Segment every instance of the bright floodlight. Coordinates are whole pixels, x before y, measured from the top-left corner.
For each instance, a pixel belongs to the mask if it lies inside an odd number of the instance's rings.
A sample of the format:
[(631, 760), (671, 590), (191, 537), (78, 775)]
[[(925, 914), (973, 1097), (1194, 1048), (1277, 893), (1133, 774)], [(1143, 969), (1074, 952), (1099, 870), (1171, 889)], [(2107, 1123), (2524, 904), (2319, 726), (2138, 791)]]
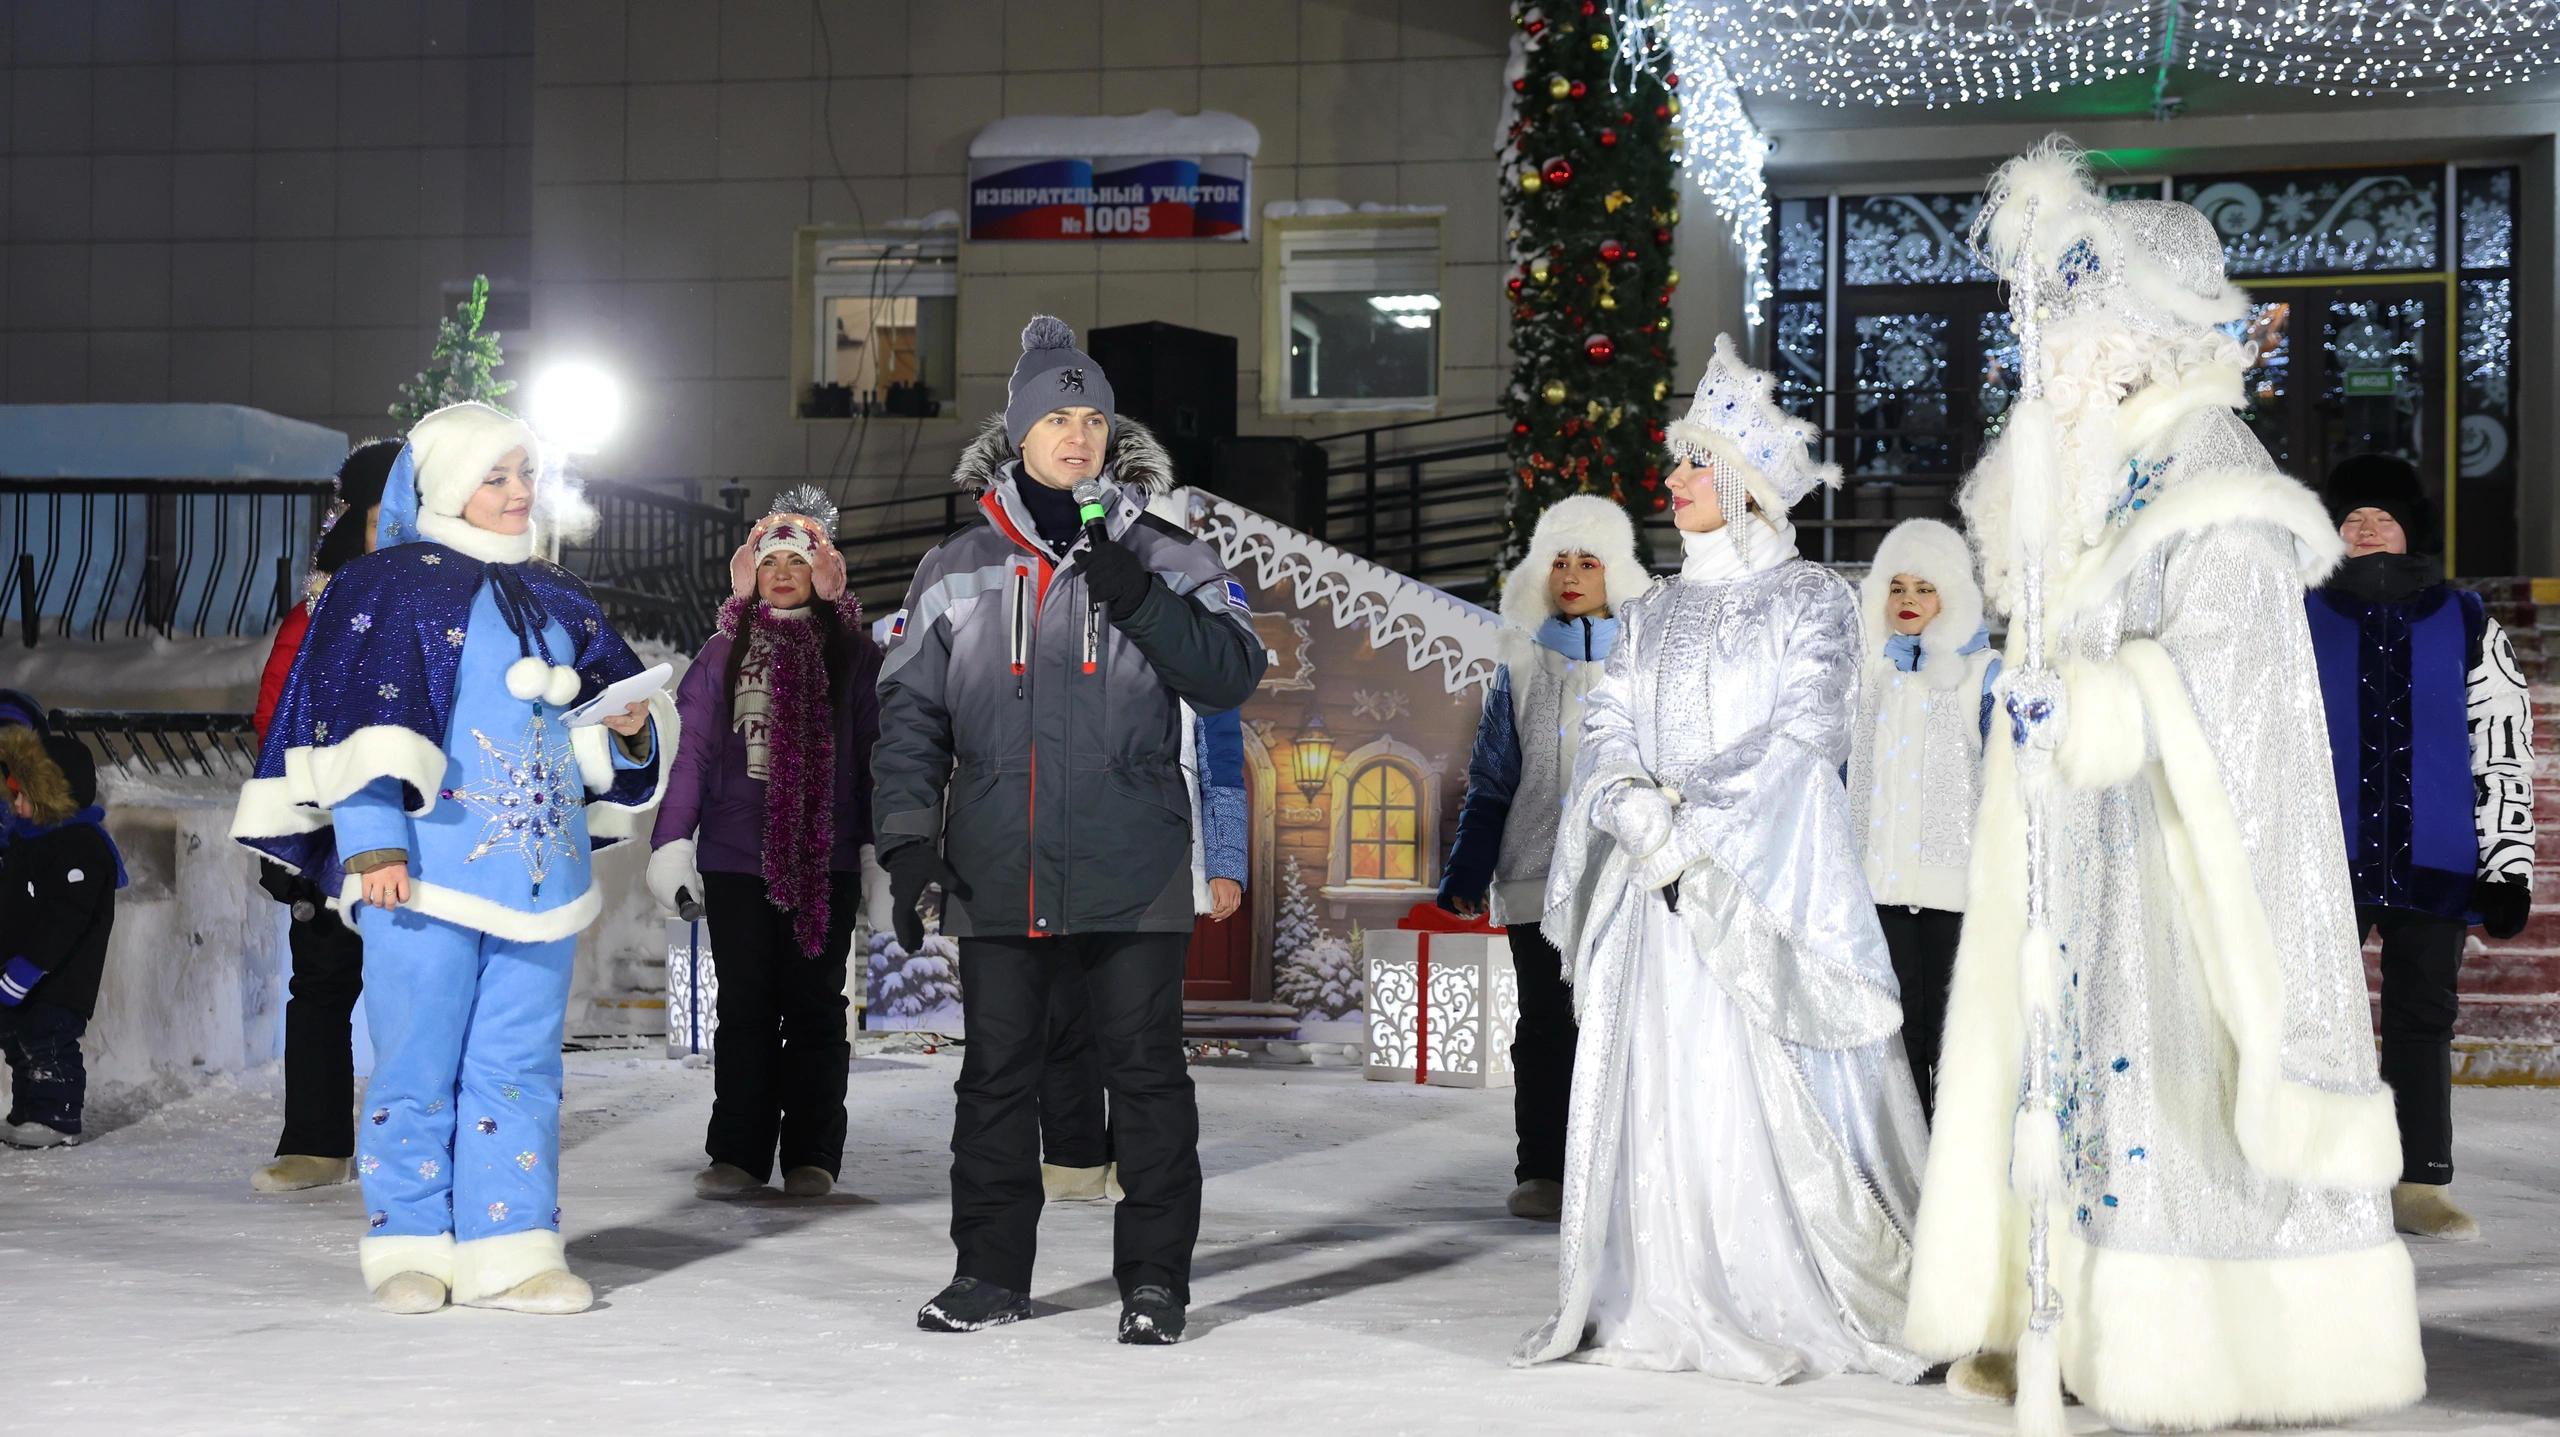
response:
[(532, 390), (531, 418), (545, 438), (572, 453), (591, 453), (600, 449), (617, 428), (622, 416), (622, 398), (618, 384), (609, 374), (591, 364), (571, 363), (551, 367), (535, 380)]

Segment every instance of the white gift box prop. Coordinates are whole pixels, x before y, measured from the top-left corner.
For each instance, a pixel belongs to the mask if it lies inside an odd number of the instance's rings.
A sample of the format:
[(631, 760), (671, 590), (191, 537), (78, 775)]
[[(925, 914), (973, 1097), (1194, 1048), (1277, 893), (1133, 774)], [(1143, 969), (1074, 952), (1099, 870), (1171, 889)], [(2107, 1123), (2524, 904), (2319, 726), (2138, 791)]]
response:
[(707, 922), (673, 919), (667, 921), (667, 1054), (671, 1057), (713, 1053), (717, 1020), (717, 980)]
[(1434, 932), (1376, 928), (1365, 933), (1368, 1038), (1364, 1078), (1464, 1087), (1505, 1087), (1515, 1082), (1510, 1051), (1519, 1016), (1519, 986), (1507, 938), (1504, 934)]

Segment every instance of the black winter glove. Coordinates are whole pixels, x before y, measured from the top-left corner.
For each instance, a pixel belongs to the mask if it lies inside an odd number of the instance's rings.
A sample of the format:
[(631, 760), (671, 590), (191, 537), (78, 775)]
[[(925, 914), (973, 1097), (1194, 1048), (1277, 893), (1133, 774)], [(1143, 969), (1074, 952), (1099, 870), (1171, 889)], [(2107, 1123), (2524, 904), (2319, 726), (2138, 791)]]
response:
[(2503, 940), (2513, 938), (2523, 931), (2531, 914), (2531, 887), (2529, 878), (2503, 877), (2476, 881), (2472, 891), (2472, 903), (2481, 917), (2481, 926), (2490, 938)]
[(924, 939), (924, 923), (917, 906), (927, 886), (938, 883), (946, 896), (967, 900), (973, 896), (971, 889), (947, 863), (931, 842), (911, 842), (879, 860), (890, 875), (892, 916), (896, 939), (901, 948), (910, 955), (920, 952)]
[(1116, 541), (1097, 537), (1087, 544), (1073, 568), (1083, 577), (1091, 599), (1106, 606), (1113, 621), (1122, 623), (1133, 617), (1146, 597), (1154, 577), (1133, 552)]

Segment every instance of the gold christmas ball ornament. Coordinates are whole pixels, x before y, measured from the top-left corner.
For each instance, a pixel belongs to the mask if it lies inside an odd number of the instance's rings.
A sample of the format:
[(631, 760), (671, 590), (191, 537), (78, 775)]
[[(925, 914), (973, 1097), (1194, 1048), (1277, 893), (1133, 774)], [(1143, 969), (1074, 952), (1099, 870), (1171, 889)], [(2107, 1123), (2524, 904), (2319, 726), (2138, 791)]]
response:
[(1546, 283), (1551, 277), (1551, 270), (1549, 260), (1543, 256), (1533, 260), (1530, 266), (1530, 271), (1533, 278), (1540, 283)]
[(1667, 380), (1657, 380), (1652, 392), (1652, 399), (1656, 402), (1661, 402), (1666, 399), (1669, 389), (1669, 384)]
[(1604, 34), (1596, 34), (1591, 37), (1591, 48), (1596, 52), (1606, 52), (1610, 47), (1608, 37)]
[(1567, 399), (1567, 389), (1563, 382), (1551, 379), (1541, 390), (1541, 397), (1550, 405), (1560, 405)]
[(1524, 170), (1519, 177), (1519, 187), (1524, 194), (1534, 195), (1540, 193), (1544, 187), (1544, 182), (1538, 171), (1533, 168)]
[(1675, 95), (1669, 99), (1667, 107), (1670, 114), (1676, 116), (1682, 112), (1682, 105), (1680, 99)]
[(1674, 268), (1668, 271), (1666, 282), (1668, 286), (1676, 288), (1680, 281), (1680, 275), (1678, 269)]
[(1570, 93), (1570, 81), (1564, 77), (1558, 76), (1550, 80), (1548, 91), (1552, 99), (1565, 99)]
[(1631, 197), (1622, 190), (1614, 190), (1604, 197), (1604, 204), (1607, 212), (1613, 214), (1623, 207), (1633, 202)]
[(1613, 311), (1619, 306), (1613, 295), (1604, 293), (1600, 297), (1597, 302), (1598, 308), (1605, 311)]

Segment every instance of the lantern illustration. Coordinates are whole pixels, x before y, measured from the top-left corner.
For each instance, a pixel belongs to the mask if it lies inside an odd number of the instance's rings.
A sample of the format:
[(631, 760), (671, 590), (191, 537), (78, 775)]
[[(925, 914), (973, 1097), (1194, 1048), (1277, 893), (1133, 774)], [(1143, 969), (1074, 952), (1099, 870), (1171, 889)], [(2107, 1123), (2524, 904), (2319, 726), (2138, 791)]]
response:
[(1296, 785), (1310, 803), (1322, 792), (1330, 782), (1334, 744), (1319, 712), (1310, 707), (1304, 725), (1294, 740), (1292, 747), (1292, 776)]
[(712, 1053), (717, 1022), (717, 982), (708, 924), (700, 920), (667, 920), (666, 1053), (673, 1058)]
[(1510, 1051), (1519, 1016), (1519, 986), (1506, 934), (1480, 920), (1462, 921), (1422, 903), (1396, 929), (1369, 930), (1362, 939), (1366, 964), (1368, 1040), (1363, 1076), (1372, 1080), (1418, 1082), (1457, 1087), (1509, 1087), (1515, 1082)]

